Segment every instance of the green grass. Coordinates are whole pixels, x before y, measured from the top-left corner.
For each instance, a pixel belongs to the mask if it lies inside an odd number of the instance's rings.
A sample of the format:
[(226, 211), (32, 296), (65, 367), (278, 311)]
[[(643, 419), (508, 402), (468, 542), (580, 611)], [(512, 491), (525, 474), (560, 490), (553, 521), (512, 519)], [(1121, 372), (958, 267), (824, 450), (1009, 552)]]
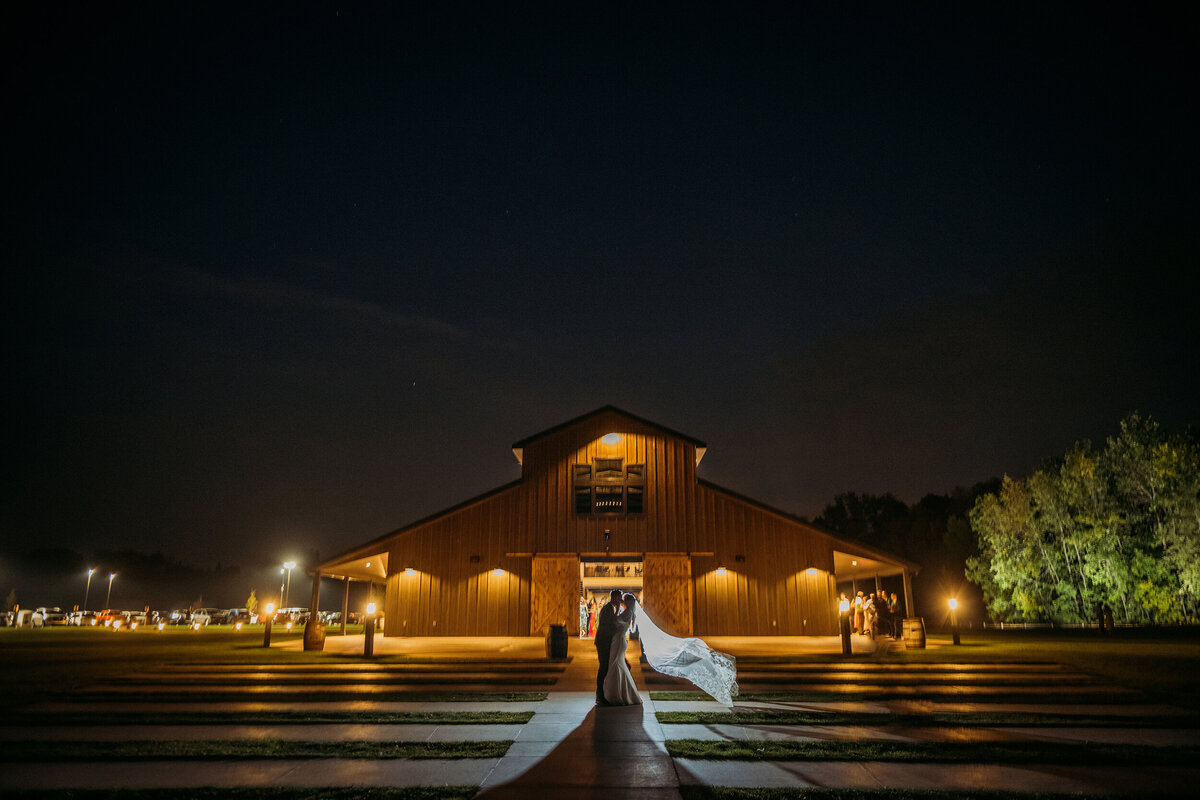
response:
[[(876, 789), (820, 788), (755, 788), (684, 786), (679, 788), (683, 800), (885, 800), (974, 800), (1101, 800), (1114, 795), (1063, 793), (1027, 793), (992, 790), (922, 790), (881, 788)], [(1155, 799), (1173, 796), (1151, 792), (1139, 793), (1137, 797)]]
[(89, 692), (48, 693), (44, 698), (62, 702), (116, 702), (133, 704), (154, 702), (179, 703), (194, 702), (217, 703), (236, 703), (240, 702), (297, 704), (323, 702), (537, 702), (548, 698), (548, 692), (457, 692), (410, 690), (384, 690), (364, 692), (315, 691), (309, 692), (272, 692), (268, 691), (249, 693), (214, 691), (200, 692), (171, 692), (104, 694)]
[[(896, 700), (931, 701), (936, 702), (1013, 703), (1049, 705), (1062, 704), (1099, 704), (1144, 703), (1149, 698), (1135, 692), (1109, 693), (1099, 692), (1077, 693), (1036, 693), (1030, 692), (946, 693), (896, 692), (882, 691), (873, 692), (767, 691), (743, 692), (734, 698), (736, 703), (750, 702), (797, 703), (832, 702), (874, 702)], [(656, 701), (715, 701), (712, 697), (701, 691), (650, 691), (650, 698)]]
[(416, 724), (458, 725), (477, 724), (525, 724), (536, 712), (468, 711), (402, 712), (280, 710), (276, 711), (238, 711), (112, 712), (54, 712), (16, 713), (8, 717), (7, 724), (22, 726), (175, 725), (284, 725), (307, 724), (373, 724), (377, 725)]
[(1200, 747), (1159, 747), (1135, 745), (1080, 744), (1040, 742), (1003, 742), (975, 743), (965, 742), (809, 741), (711, 740), (679, 739), (665, 741), (668, 752), (675, 757), (705, 760), (839, 761), (858, 762), (876, 761), (918, 763), (1039, 764), (1066, 764), (1120, 766), (1190, 766), (1200, 759)]
[(27, 791), (5, 795), (33, 800), (200, 800), (468, 800), (478, 793), (478, 786), (447, 786), (443, 787), (322, 787), (318, 788), (296, 787), (241, 788), (205, 787), (182, 789), (74, 789)]
[(10, 742), (0, 749), (0, 762), (61, 762), (177, 760), (251, 760), (336, 758), (341, 759), (477, 759), (502, 757), (512, 744), (512, 740), (447, 742), (400, 742), (240, 740), (137, 740), (131, 741), (62, 741), (48, 746), (46, 742)]
[(657, 720), (663, 724), (748, 725), (795, 725), (799, 726), (846, 725), (912, 727), (938, 726), (971, 727), (1081, 727), (1104, 728), (1187, 728), (1200, 727), (1200, 716), (1192, 715), (1141, 716), (1119, 715), (1081, 715), (1011, 712), (962, 712), (896, 713), (796, 711), (750, 711), (712, 712), (672, 711), (655, 713)]

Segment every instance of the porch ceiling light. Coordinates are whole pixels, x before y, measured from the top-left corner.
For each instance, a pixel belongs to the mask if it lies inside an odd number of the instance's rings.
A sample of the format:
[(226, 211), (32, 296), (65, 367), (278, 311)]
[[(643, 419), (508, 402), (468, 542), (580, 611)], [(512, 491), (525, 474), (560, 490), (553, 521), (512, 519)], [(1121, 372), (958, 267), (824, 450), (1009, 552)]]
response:
[(501, 567), (497, 566), (492, 571), (494, 575), (498, 577), (503, 576), (504, 571)]
[(412, 576), (416, 574), (416, 570), (410, 567), (406, 567), (404, 570), (404, 574), (407, 576)]
[(606, 445), (612, 446), (618, 444), (620, 440), (620, 435), (616, 433), (609, 433), (601, 437), (601, 442)]
[(728, 572), (724, 565), (719, 565), (716, 571), (716, 575), (724, 575)]

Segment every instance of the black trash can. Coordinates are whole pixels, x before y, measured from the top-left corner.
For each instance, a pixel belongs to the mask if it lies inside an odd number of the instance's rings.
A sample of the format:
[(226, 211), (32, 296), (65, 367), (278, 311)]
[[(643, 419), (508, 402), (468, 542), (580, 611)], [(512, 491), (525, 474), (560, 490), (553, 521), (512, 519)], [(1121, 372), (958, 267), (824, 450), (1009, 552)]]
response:
[(568, 640), (566, 628), (565, 624), (551, 624), (549, 628), (547, 636), (547, 658), (565, 660), (568, 654)]

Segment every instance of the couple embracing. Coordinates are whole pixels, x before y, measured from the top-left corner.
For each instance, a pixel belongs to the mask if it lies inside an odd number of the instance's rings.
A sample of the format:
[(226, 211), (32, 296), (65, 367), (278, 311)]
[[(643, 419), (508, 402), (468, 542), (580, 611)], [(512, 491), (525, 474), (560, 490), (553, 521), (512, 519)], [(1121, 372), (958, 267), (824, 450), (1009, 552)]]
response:
[(643, 703), (625, 658), (627, 645), (626, 636), (634, 622), (637, 605), (636, 598), (631, 594), (623, 594), (618, 588), (610, 591), (610, 601), (601, 609), (596, 629), (595, 640), (599, 664), (597, 679), (596, 704), (603, 706), (633, 705)]
[(607, 706), (642, 704), (642, 700), (625, 659), (627, 643), (626, 635), (636, 620), (642, 652), (649, 666), (660, 673), (685, 679), (724, 705), (732, 706), (739, 689), (736, 679), (736, 660), (732, 655), (714, 650), (699, 638), (673, 636), (660, 629), (632, 595), (613, 588), (610, 594), (611, 600), (601, 609), (595, 636), (599, 667), (597, 677), (596, 705)]

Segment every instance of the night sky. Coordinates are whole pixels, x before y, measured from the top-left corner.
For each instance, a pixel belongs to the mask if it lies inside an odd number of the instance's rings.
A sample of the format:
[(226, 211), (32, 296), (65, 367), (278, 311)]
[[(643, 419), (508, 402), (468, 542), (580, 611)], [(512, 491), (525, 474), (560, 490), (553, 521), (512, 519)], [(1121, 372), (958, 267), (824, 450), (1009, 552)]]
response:
[(1200, 421), (1197, 304), (1197, 20), (1182, 4), (865, 4), (846, 10), (642, 12), (638, 4), (585, 4), (513, 14), (462, 7), (425, 13), (279, 4), (3, 4), (6, 424), (2, 513), (4, 547), (135, 548), (201, 564), (242, 563), (250, 572), (312, 550), (332, 554), (518, 477), (512, 442), (609, 403), (708, 442), (700, 476), (795, 514), (814, 516), (840, 491), (894, 492), (907, 501), (1006, 473), (1022, 476), (1083, 437), (1101, 441), (1134, 409), (1177, 429)]

